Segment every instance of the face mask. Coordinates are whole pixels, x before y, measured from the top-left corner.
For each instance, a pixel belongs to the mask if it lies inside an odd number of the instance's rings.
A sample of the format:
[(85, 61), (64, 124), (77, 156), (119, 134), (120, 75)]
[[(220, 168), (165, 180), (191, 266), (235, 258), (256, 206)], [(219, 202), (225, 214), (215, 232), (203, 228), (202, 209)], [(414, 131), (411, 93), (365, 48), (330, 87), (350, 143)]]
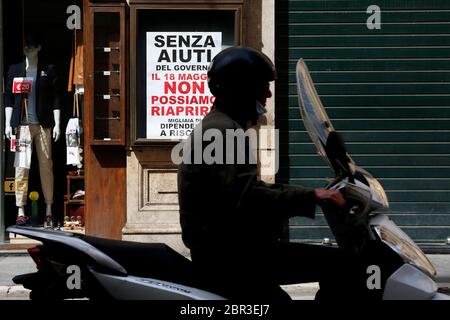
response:
[(258, 115), (259, 116), (260, 116), (266, 113), (267, 111), (265, 107), (258, 101), (256, 101), (256, 111)]

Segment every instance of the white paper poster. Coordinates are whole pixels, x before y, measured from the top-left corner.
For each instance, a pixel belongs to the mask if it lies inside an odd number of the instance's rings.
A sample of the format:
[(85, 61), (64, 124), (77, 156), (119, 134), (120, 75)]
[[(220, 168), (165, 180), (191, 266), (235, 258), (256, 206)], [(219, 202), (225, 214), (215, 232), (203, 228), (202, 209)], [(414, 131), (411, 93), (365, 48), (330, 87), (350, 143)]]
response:
[(214, 100), (208, 88), (207, 79), (207, 69), (213, 57), (222, 50), (222, 32), (147, 32), (147, 72), (146, 76), (147, 84), (146, 92), (147, 124), (146, 137), (150, 139), (178, 140), (186, 138), (197, 124), (210, 110)]

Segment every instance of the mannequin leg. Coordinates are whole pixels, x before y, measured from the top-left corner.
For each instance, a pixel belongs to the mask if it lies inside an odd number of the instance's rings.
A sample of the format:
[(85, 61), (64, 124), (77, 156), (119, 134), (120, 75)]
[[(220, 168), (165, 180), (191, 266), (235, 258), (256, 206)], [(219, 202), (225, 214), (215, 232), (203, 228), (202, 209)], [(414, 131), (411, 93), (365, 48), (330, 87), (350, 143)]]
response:
[(43, 192), (46, 205), (46, 217), (51, 217), (52, 215), (51, 205), (53, 204), (53, 195), (54, 187), (53, 166), (52, 156), (51, 141), (51, 128), (43, 128), (39, 125), (39, 134), (35, 140), (35, 144), (39, 166), (41, 184)]
[(24, 206), (20, 206), (22, 207), (18, 207), (18, 216), (25, 216), (25, 210)]
[(15, 189), (16, 205), (18, 208), (16, 223), (18, 225), (23, 225), (27, 224), (27, 218), (25, 215), (25, 206), (27, 202), (28, 184), (29, 169), (23, 168), (15, 168)]
[(46, 216), (51, 216), (52, 214), (52, 206), (51, 204), (47, 204), (46, 207)]

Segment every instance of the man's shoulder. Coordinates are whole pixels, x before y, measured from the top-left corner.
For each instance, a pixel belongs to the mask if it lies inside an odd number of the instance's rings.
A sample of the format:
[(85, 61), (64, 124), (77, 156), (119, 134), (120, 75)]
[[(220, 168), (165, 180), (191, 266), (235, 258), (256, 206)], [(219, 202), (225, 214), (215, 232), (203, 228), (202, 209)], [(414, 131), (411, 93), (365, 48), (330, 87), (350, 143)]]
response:
[(221, 131), (225, 131), (227, 129), (239, 129), (240, 127), (238, 123), (231, 118), (226, 114), (216, 109), (214, 109), (204, 117), (202, 121), (202, 125), (204, 130), (213, 128), (217, 129)]

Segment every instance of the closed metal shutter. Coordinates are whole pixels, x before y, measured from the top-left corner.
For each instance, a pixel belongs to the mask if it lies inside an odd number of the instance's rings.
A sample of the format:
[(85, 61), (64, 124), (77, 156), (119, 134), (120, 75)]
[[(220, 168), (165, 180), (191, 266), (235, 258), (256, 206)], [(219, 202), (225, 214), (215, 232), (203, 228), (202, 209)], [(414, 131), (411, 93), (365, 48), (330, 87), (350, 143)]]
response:
[[(389, 215), (418, 243), (442, 243), (450, 233), (450, 0), (407, 0), (349, 1), (343, 0), (315, 1), (291, 0), (276, 3), (277, 20), (276, 25), (277, 64), (280, 77), (277, 87), (276, 120), (280, 131), (280, 168), (277, 181), (313, 187), (325, 186), (324, 178), (333, 176), (331, 171), (317, 154), (303, 126), (298, 108), (295, 83), (295, 62), (302, 56), (306, 61), (319, 94), (336, 130), (342, 133), (350, 153), (357, 163), (378, 178), (387, 191), (391, 206)], [(294, 241), (316, 241), (332, 236), (320, 211), (316, 219), (296, 218), (290, 220), (290, 239)], [(372, 3), (381, 8), (381, 30), (369, 30), (365, 22), (371, 15), (365, 12)]]

